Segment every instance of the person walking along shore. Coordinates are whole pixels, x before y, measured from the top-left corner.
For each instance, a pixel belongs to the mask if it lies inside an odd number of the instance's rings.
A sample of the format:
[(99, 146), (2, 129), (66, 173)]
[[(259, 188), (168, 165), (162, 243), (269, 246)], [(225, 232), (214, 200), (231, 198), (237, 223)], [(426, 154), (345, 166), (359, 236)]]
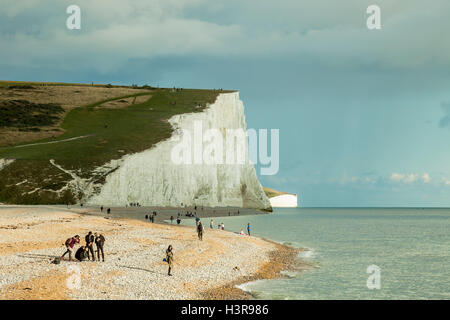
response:
[(202, 242), (203, 234), (203, 226), (201, 222), (199, 222), (197, 226), (197, 231), (199, 240), (201, 240)]
[(171, 271), (173, 267), (173, 250), (172, 245), (169, 245), (168, 249), (166, 251), (166, 262), (167, 262), (169, 267), (168, 270), (168, 276), (172, 276)]

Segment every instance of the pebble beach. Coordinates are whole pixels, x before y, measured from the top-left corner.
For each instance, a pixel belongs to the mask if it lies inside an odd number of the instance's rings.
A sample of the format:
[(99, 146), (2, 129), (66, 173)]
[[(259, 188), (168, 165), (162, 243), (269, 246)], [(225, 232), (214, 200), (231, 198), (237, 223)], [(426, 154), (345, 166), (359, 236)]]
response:
[[(297, 258), (299, 250), (260, 238), (240, 235), (231, 232), (206, 228), (201, 242), (193, 227), (148, 222), (131, 219), (89, 214), (87, 209), (46, 206), (0, 206), (0, 299), (35, 299), (39, 300), (56, 299), (60, 300), (75, 299), (206, 299), (252, 299), (250, 295), (235, 286), (250, 281), (282, 277), (280, 271), (301, 268), (301, 262)], [(50, 262), (65, 251), (64, 243), (66, 239), (77, 234), (81, 237), (81, 246), (88, 231), (99, 232), (105, 236), (105, 262), (93, 261), (74, 262), (62, 261), (58, 265)], [(169, 243), (174, 249), (174, 267), (172, 277), (167, 276), (167, 264), (163, 259)], [(209, 220), (203, 219), (205, 227)]]

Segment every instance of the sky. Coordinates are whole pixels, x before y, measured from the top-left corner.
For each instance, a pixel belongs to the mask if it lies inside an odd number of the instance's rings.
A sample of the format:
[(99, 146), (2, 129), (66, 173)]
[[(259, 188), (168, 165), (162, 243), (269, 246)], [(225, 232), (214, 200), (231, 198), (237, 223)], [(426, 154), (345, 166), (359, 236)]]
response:
[[(12, 80), (155, 85), (168, 87), (237, 89), (244, 104), (248, 129), (280, 129), (280, 169), (276, 175), (258, 177), (264, 186), (299, 194), (299, 205), (307, 207), (371, 207), (446, 207), (450, 206), (450, 21), (450, 2), (446, 0), (343, 0), (288, 1), (246, 0), (77, 0), (3, 0), (0, 11), (0, 79)], [(381, 10), (381, 30), (369, 30), (366, 25), (368, 5), (377, 4)], [(66, 26), (68, 5), (78, 5), (81, 9), (81, 30), (69, 30)]]

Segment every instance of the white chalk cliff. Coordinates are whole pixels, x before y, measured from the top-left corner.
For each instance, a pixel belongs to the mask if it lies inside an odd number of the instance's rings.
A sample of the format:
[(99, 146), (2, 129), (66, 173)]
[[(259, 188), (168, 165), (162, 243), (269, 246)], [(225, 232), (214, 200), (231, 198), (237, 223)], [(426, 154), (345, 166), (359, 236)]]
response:
[[(209, 105), (203, 112), (184, 114), (173, 116), (169, 121), (174, 128), (174, 132), (171, 138), (160, 142), (152, 148), (139, 153), (127, 155), (119, 160), (113, 161), (105, 167), (118, 167), (118, 169), (108, 174), (104, 183), (95, 194), (87, 195), (87, 203), (93, 205), (112, 205), (122, 206), (131, 202), (138, 202), (142, 205), (163, 206), (197, 205), (212, 206), (232, 206), (265, 209), (270, 208), (270, 203), (257, 177), (256, 172), (252, 164), (177, 164), (172, 161), (171, 152), (187, 132), (194, 132), (195, 123), (201, 121), (203, 133), (209, 129), (218, 129), (225, 139), (225, 129), (241, 129), (246, 130), (244, 107), (238, 92), (220, 94), (214, 103)], [(245, 144), (246, 151), (245, 159), (248, 163), (248, 144), (246, 139)], [(211, 144), (218, 143), (221, 141), (212, 139)], [(220, 144), (216, 148), (223, 148)]]
[(15, 159), (5, 159), (1, 158), (0, 161), (0, 170), (4, 169), (5, 167), (15, 161), (13, 160)]
[(295, 194), (283, 194), (273, 197), (269, 198), (270, 203), (273, 208), (293, 207), (298, 207), (297, 200), (297, 195)]

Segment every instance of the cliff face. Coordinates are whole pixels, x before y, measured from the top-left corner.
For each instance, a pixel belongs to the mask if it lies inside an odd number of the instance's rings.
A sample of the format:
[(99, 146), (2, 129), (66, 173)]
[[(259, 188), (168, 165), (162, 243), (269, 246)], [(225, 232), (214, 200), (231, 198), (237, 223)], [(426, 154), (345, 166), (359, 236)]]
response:
[(0, 170), (1, 170), (13, 162), (15, 161), (12, 159), (0, 159)]
[[(192, 164), (177, 164), (172, 161), (172, 150), (187, 134), (195, 132), (196, 125), (201, 124), (203, 133), (210, 129), (218, 129), (222, 136), (225, 144), (226, 136), (225, 129), (241, 129), (246, 130), (246, 126), (243, 103), (239, 98), (239, 93), (221, 93), (215, 102), (207, 107), (204, 112), (183, 114), (172, 117), (169, 121), (175, 130), (174, 135), (169, 139), (159, 143), (151, 149), (139, 153), (127, 155), (104, 166), (112, 171), (106, 177), (104, 184), (93, 189), (85, 197), (87, 203), (93, 205), (114, 205), (121, 206), (131, 202), (138, 202), (142, 205), (174, 206), (198, 204), (208, 206), (233, 206), (266, 209), (270, 208), (270, 203), (259, 182), (253, 165), (248, 162), (248, 146), (245, 138), (245, 164), (213, 164), (197, 163), (194, 159)], [(209, 145), (213, 149), (223, 149), (222, 141), (213, 139)], [(191, 151), (193, 159), (197, 156), (193, 147)]]

